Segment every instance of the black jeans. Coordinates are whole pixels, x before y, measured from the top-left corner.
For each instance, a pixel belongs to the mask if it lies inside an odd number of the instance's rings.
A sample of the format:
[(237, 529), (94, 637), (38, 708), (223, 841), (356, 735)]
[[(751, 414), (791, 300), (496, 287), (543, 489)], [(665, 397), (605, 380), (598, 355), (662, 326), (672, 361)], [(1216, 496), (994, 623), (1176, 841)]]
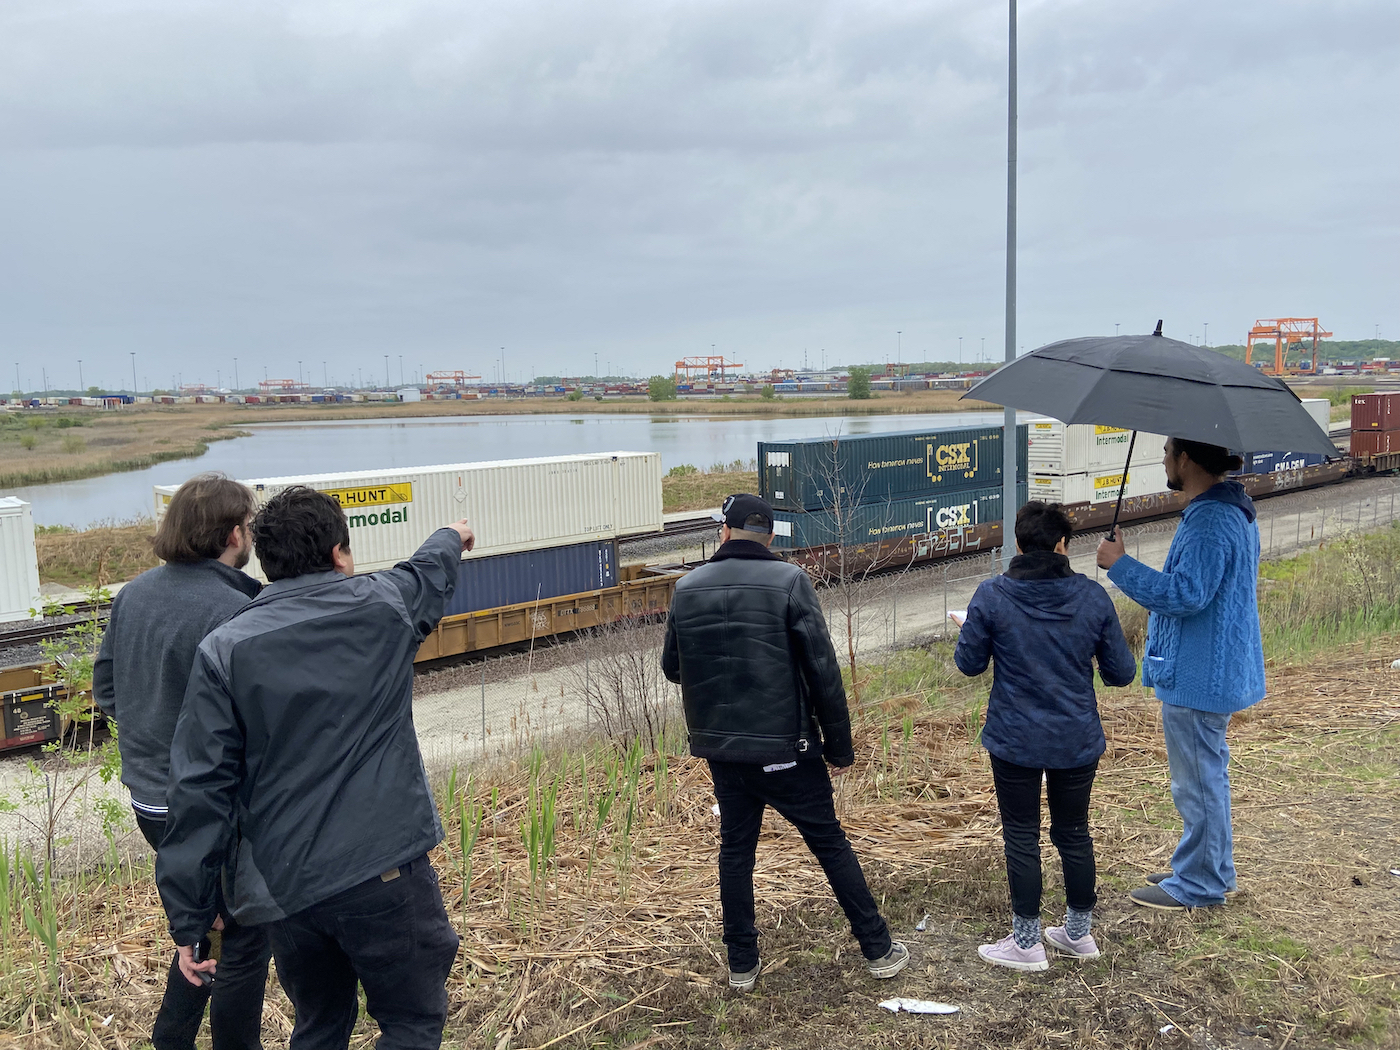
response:
[(1009, 762), (990, 756), (1002, 824), (1013, 913), (1024, 918), (1040, 917), (1042, 884), (1040, 846), (1041, 780), (1044, 773), (1051, 821), (1049, 834), (1061, 857), (1067, 904), (1076, 910), (1090, 910), (1096, 902), (1096, 875), (1093, 844), (1088, 825), (1088, 809), (1091, 789), (1098, 762), (1070, 769), (1044, 769), (1026, 767)]
[(724, 934), (731, 971), (745, 973), (759, 961), (753, 883), (755, 853), (765, 806), (770, 805), (796, 828), (821, 866), (867, 960), (880, 958), (891, 950), (891, 938), (854, 853), (835, 814), (831, 781), (823, 759), (800, 760), (793, 768), (765, 773), (760, 765), (709, 761), (715, 793), (720, 808), (721, 830), (719, 877)]
[(270, 925), (279, 979), (295, 1007), (296, 1021), (290, 1040), (291, 1050), (345, 1050), (358, 1016), (357, 982), (364, 987), (368, 1013), (380, 1026), (379, 1050), (438, 1049), (448, 1009), (445, 985), (460, 942), (447, 917), (436, 873), (425, 855), (397, 868), (398, 876), (386, 882), (378, 876)]
[[(259, 1050), (263, 1004), (271, 950), (265, 925), (243, 926), (235, 923), (220, 904), (224, 925), (221, 954), (212, 986), (193, 986), (178, 968), (178, 952), (172, 960), (164, 994), (153, 1028), (151, 1040), (155, 1050), (192, 1050), (208, 1003), (213, 1050)], [(146, 840), (158, 852), (167, 822), (155, 820), (136, 812), (138, 826)]]

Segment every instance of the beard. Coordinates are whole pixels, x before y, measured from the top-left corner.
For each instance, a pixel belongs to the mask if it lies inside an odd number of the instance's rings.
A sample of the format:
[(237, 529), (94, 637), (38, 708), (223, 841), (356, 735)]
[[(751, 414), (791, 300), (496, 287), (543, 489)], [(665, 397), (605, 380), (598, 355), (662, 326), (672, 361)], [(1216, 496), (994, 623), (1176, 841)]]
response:
[(1179, 477), (1175, 477), (1168, 475), (1166, 480), (1167, 488), (1171, 491), (1181, 491), (1185, 488), (1182, 481)]
[(245, 569), (251, 559), (252, 552), (251, 547), (245, 547), (241, 549), (236, 557), (234, 567), (240, 570)]

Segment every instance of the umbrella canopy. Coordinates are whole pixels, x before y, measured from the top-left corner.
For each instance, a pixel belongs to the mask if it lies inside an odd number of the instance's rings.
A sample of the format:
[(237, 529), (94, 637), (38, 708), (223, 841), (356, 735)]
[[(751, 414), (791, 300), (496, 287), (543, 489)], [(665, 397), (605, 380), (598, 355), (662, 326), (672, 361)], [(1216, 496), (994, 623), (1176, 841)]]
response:
[(1284, 382), (1217, 352), (1160, 336), (1160, 321), (1155, 334), (1076, 338), (1049, 344), (1015, 360), (974, 385), (963, 397), (1039, 413), (1069, 423), (1090, 423), (1198, 440), (1242, 453), (1265, 451), (1311, 452), (1337, 457), (1337, 447), (1303, 407), (1298, 397)]

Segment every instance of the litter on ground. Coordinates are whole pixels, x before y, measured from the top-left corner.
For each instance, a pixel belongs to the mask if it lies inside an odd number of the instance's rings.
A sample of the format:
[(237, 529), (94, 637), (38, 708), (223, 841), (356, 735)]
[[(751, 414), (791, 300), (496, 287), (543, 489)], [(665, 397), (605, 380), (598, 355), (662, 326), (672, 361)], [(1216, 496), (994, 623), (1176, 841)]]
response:
[(879, 1002), (879, 1006), (893, 1013), (903, 1011), (918, 1014), (953, 1014), (959, 1011), (958, 1006), (935, 1001), (906, 998), (896, 998)]

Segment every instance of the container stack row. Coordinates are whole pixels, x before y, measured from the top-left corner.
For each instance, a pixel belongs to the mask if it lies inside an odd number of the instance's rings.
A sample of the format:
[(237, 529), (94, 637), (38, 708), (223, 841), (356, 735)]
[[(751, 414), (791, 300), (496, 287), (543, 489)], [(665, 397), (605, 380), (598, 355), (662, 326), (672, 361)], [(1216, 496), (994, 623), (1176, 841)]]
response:
[(1352, 395), (1351, 404), (1351, 455), (1379, 455), (1400, 452), (1400, 391)]
[[(794, 441), (758, 443), (759, 494), (775, 508), (775, 548), (797, 548), (836, 544), (859, 544), (1002, 520), (1003, 431), (998, 425), (855, 436), (843, 435)], [(1017, 427), (1018, 502), (1025, 502), (1026, 426)]]
[[(357, 572), (385, 569), (409, 557), (435, 529), (464, 518), (470, 523), (477, 537), (476, 549), (462, 558), (457, 589), (445, 613), (450, 615), (550, 599), (611, 587), (618, 583), (617, 538), (662, 530), (661, 461), (660, 453), (615, 452), (523, 460), (245, 480), (261, 504), (293, 485), (304, 485), (333, 496), (345, 510)], [(155, 486), (155, 508), (158, 519), (179, 486)], [(255, 557), (247, 570), (258, 579), (266, 579)]]
[(1161, 435), (1130, 431), (1113, 427), (1084, 424), (1066, 424), (1048, 417), (1030, 421), (1028, 430), (1029, 498), (1051, 503), (1103, 502), (1117, 500), (1121, 488), (1126, 496), (1137, 496), (1166, 490), (1165, 470), (1162, 463), (1164, 439)]

